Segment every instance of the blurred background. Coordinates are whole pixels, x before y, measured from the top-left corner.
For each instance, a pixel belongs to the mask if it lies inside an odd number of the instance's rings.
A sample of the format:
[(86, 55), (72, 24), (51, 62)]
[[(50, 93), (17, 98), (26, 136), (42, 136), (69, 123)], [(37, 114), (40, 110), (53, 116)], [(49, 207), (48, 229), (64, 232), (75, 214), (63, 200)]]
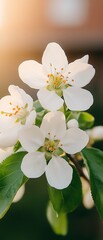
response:
[[(54, 41), (60, 44), (65, 51), (70, 63), (86, 54), (90, 56), (89, 62), (95, 67), (96, 71), (95, 77), (86, 88), (90, 90), (94, 96), (94, 105), (89, 110), (95, 117), (95, 125), (103, 125), (103, 0), (33, 0), (0, 0), (0, 98), (8, 94), (8, 85), (13, 84), (20, 86), (36, 100), (36, 91), (28, 87), (19, 79), (18, 72), (18, 66), (23, 60), (34, 59), (41, 62), (42, 53), (48, 43)], [(0, 239), (7, 240), (42, 240), (40, 239), (50, 240), (103, 240), (103, 227), (95, 208), (91, 210), (86, 210), (82, 205), (72, 214), (68, 215), (69, 223), (69, 234), (65, 237), (56, 236), (52, 231), (46, 219), (45, 210), (48, 200), (45, 177), (40, 178), (35, 180), (30, 180), (27, 184), (26, 193), (21, 201), (16, 204), (13, 204), (6, 216), (0, 221)], [(103, 151), (103, 145), (102, 143), (98, 145)]]

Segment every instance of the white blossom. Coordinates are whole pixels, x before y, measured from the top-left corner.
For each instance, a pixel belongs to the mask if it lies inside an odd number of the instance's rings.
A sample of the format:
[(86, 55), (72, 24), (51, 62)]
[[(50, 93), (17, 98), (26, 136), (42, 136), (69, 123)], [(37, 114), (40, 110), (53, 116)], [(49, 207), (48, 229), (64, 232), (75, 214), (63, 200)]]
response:
[(92, 94), (87, 90), (81, 88), (85, 86), (90, 82), (94, 75), (95, 71), (92, 65), (88, 64), (88, 55), (69, 64), (65, 53), (61, 47), (57, 43), (53, 42), (48, 44), (43, 54), (42, 59), (42, 64), (39, 63), (33, 60), (25, 61), (19, 65), (19, 75), (23, 82), (27, 84), (32, 88), (39, 89), (37, 95), (40, 102), (42, 106), (46, 109), (51, 111), (55, 111), (61, 108), (64, 102), (64, 101), (69, 109), (74, 111), (78, 111), (87, 110), (93, 103), (93, 99)]
[[(22, 171), (27, 177), (32, 178), (36, 178), (41, 176), (45, 172), (48, 183), (53, 187), (58, 189), (62, 189), (67, 187), (70, 183), (72, 179), (72, 168), (59, 152), (60, 148), (62, 150), (62, 154), (66, 153), (70, 154), (74, 154), (81, 151), (87, 144), (89, 138), (87, 134), (82, 130), (78, 128), (72, 128), (66, 129), (65, 117), (63, 113), (58, 111), (59, 112), (50, 112), (45, 115), (41, 124), (40, 128), (36, 126), (32, 126), (28, 128), (26, 127), (21, 130), (19, 135), (19, 139), (23, 148), (28, 152), (24, 157), (21, 166)], [(48, 160), (48, 156), (50, 157)]]
[(25, 93), (26, 92), (17, 86), (11, 85), (10, 85), (8, 89), (10, 95), (4, 96), (6, 97), (1, 98), (0, 103), (0, 147), (9, 147), (14, 145), (18, 139), (18, 134), (20, 130), (25, 124), (29, 126), (33, 124), (35, 120), (36, 114), (35, 110), (33, 110), (33, 99), (29, 95)]

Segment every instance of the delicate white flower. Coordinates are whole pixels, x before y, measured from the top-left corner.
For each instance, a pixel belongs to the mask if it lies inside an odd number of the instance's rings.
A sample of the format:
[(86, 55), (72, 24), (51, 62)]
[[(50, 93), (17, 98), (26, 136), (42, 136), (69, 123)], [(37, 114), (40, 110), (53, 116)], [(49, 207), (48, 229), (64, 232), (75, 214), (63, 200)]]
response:
[[(87, 134), (82, 130), (78, 128), (72, 128), (66, 129), (65, 117), (63, 113), (58, 111), (59, 112), (50, 112), (45, 115), (41, 124), (40, 128), (36, 126), (30, 126), (32, 127), (22, 129), (19, 135), (19, 139), (23, 147), (28, 153), (23, 159), (21, 167), (22, 170), (25, 175), (30, 178), (36, 178), (40, 176), (45, 172), (48, 183), (52, 186), (58, 189), (62, 189), (67, 187), (70, 183), (72, 179), (72, 168), (65, 159), (63, 159), (59, 152), (60, 149), (62, 149), (62, 154), (65, 153), (74, 154), (81, 151), (87, 144), (89, 139)], [(50, 157), (48, 162), (48, 156)]]
[(88, 130), (87, 131), (88, 134), (90, 138), (91, 143), (93, 140), (93, 142), (98, 141), (102, 141), (103, 139), (103, 126), (98, 126), (94, 127), (92, 129)]
[(31, 87), (35, 89), (39, 89), (37, 95), (40, 102), (43, 107), (51, 111), (55, 111), (62, 107), (64, 100), (66, 104), (69, 109), (74, 111), (78, 110), (82, 111), (83, 110), (87, 110), (93, 103), (93, 98), (90, 92), (81, 88), (88, 84), (94, 76), (95, 72), (94, 68), (88, 62), (88, 55), (69, 64), (66, 56), (62, 48), (58, 44), (53, 42), (48, 44), (43, 54), (42, 60), (42, 64), (39, 63), (33, 60), (25, 61), (19, 65), (19, 75), (22, 80)]
[(25, 93), (26, 92), (17, 86), (11, 85), (8, 88), (10, 95), (3, 97), (0, 101), (0, 146), (2, 147), (6, 147), (13, 146), (13, 144), (15, 144), (18, 139), (18, 135), (19, 131), (25, 124), (28, 125), (28, 126), (33, 124), (35, 120), (36, 114), (36, 113), (33, 109), (33, 100), (29, 95)]

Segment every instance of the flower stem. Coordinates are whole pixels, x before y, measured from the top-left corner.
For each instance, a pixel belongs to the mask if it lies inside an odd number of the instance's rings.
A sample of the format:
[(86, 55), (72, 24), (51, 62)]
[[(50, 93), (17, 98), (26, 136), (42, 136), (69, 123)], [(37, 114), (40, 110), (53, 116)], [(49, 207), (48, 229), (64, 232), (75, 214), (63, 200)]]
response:
[(74, 155), (73, 156), (69, 154), (67, 154), (67, 155), (71, 161), (75, 166), (77, 169), (80, 176), (83, 177), (90, 185), (90, 182), (86, 175), (84, 173), (79, 163), (76, 159)]

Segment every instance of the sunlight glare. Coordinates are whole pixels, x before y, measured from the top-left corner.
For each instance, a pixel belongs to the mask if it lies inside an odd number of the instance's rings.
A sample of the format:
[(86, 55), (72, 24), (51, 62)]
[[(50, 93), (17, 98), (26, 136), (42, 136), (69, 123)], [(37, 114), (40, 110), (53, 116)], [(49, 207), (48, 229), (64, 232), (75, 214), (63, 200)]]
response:
[(2, 27), (3, 23), (3, 0), (0, 0), (0, 29)]

